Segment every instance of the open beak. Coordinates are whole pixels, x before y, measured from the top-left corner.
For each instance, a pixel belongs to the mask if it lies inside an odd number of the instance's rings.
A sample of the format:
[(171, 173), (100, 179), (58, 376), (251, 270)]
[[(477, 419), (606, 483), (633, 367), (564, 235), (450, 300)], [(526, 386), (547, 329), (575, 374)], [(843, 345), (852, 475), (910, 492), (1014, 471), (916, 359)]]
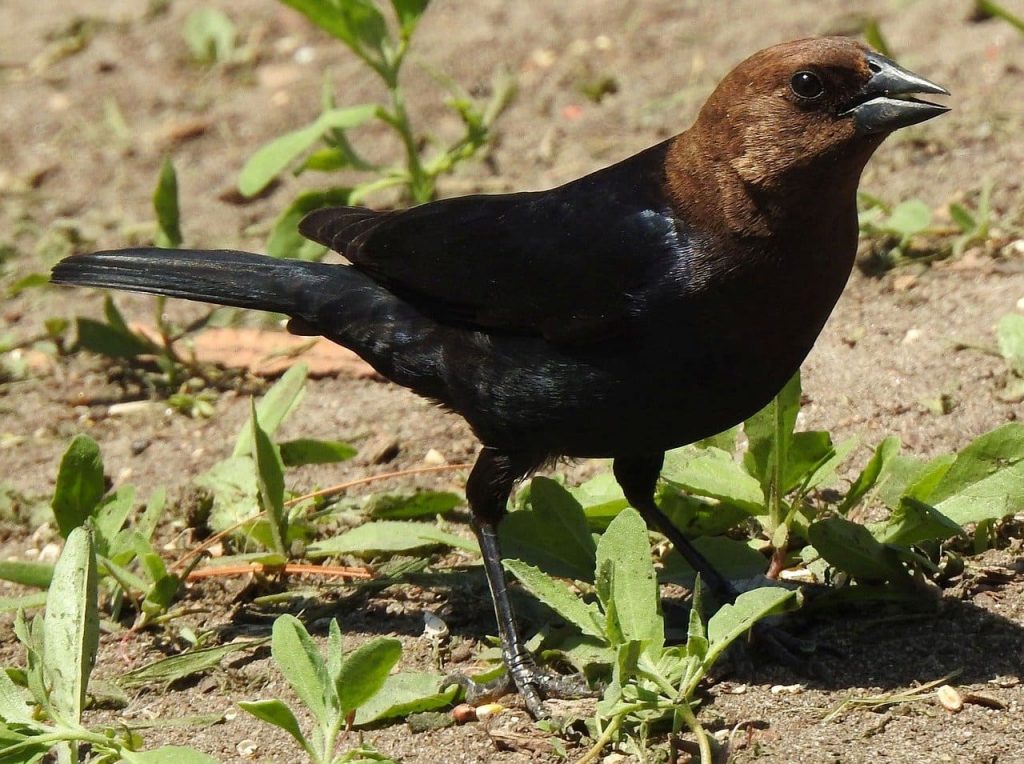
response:
[(949, 107), (913, 98), (913, 94), (935, 94), (950, 95), (946, 89), (903, 68), (890, 59), (875, 52), (868, 52), (865, 57), (873, 75), (841, 116), (852, 116), (857, 131), (862, 134), (885, 133), (925, 121), (948, 111)]

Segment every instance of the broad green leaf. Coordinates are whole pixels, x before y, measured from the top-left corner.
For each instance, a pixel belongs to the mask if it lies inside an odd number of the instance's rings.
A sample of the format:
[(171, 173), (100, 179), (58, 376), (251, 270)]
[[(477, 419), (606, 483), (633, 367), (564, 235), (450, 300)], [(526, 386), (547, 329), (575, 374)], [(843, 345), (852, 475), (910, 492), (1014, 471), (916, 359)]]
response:
[(742, 468), (734, 459), (731, 453), (714, 447), (700, 448), (688, 446), (667, 452), (661, 476), (664, 480), (688, 493), (716, 499), (734, 505), (754, 515), (764, 510), (764, 496), (758, 480)]
[(383, 719), (403, 717), (413, 713), (441, 708), (450, 704), (458, 692), (457, 686), (452, 686), (443, 691), (439, 690), (441, 679), (438, 675), (423, 673), (401, 673), (387, 677), (382, 687), (375, 695), (357, 709), (355, 719), (356, 726), (366, 725)]
[(920, 199), (914, 198), (901, 203), (894, 207), (887, 222), (887, 229), (905, 239), (923, 232), (928, 229), (932, 221), (932, 211), (925, 202)]
[(832, 517), (811, 524), (808, 529), (808, 539), (820, 555), (830, 564), (856, 578), (866, 581), (899, 581), (907, 577), (894, 550), (877, 541), (866, 527), (840, 517)]
[(423, 522), (383, 521), (374, 521), (359, 526), (334, 537), (310, 544), (305, 552), (311, 558), (348, 554), (367, 557), (383, 553), (402, 553), (441, 545), (450, 546), (472, 552), (479, 551), (476, 543)]
[(400, 29), (403, 36), (407, 39), (412, 35), (419, 20), (428, 5), (429, 0), (391, 0), (391, 4), (394, 9), (399, 22)]
[(722, 606), (710, 619), (707, 626), (709, 648), (706, 660), (712, 662), (737, 638), (744, 634), (758, 621), (765, 617), (792, 609), (796, 604), (796, 592), (780, 587), (763, 587), (740, 594), (735, 603)]
[(109, 547), (126, 522), (133, 507), (135, 488), (130, 485), (124, 485), (102, 500), (94, 512), (95, 538), (98, 553), (102, 555), (108, 554)]
[(860, 474), (854, 481), (844, 498), (837, 508), (838, 513), (845, 516), (875, 485), (881, 475), (885, 472), (893, 458), (898, 455), (901, 447), (901, 442), (899, 436), (888, 436), (876, 448), (872, 456)]
[(661, 510), (686, 537), (695, 538), (720, 535), (749, 519), (751, 515), (748, 511), (729, 502), (722, 502), (689, 495), (669, 483), (665, 482), (658, 492), (658, 503)]
[(275, 619), (272, 629), (272, 655), (279, 669), (295, 693), (310, 711), (321, 728), (329, 728), (339, 716), (335, 687), (328, 674), (324, 660), (306, 629), (298, 619), (288, 613)]
[(804, 431), (793, 434), (782, 476), (782, 493), (786, 494), (803, 484), (812, 475), (818, 472), (823, 465), (833, 460), (837, 450), (833, 447), (830, 434), (823, 431)]
[(787, 462), (789, 449), (799, 409), (801, 393), (800, 376), (797, 372), (768, 405), (743, 423), (748, 440), (748, 449), (744, 457), (744, 465), (747, 471), (759, 481), (765, 501), (770, 493), (770, 486), (775, 483), (780, 490), (782, 474)]
[(591, 529), (603, 530), (614, 516), (630, 505), (613, 474), (609, 471), (600, 474), (576, 487), (568, 487), (569, 492), (581, 506)]
[(391, 670), (401, 657), (402, 649), (401, 642), (395, 638), (379, 637), (361, 645), (353, 651), (346, 654), (335, 684), (336, 691), (342, 713), (346, 715), (364, 704), (381, 689)]
[(74, 438), (63, 456), (57, 477), (52, 506), (60, 534), (66, 538), (73, 529), (81, 526), (92, 513), (100, 501), (106, 490), (102, 460), (99, 447), (93, 439), (83, 433)]
[[(178, 200), (178, 189), (175, 169), (169, 157), (165, 157), (162, 164), (157, 184), (153, 197), (153, 204), (158, 226), (155, 242), (156, 247), (169, 248), (179, 247), (183, 240), (180, 225), (180, 214)], [(189, 18), (195, 15), (195, 11)]]
[(1024, 461), (1018, 461), (964, 488), (948, 498), (936, 503), (935, 508), (943, 515), (961, 526), (986, 520), (996, 520), (1024, 511)]
[(75, 726), (80, 722), (89, 678), (95, 659), (99, 637), (99, 620), (97, 606), (97, 573), (91, 533), (86, 527), (77, 527), (70, 532), (61, 555), (56, 564), (48, 596), (43, 624), (43, 639), (45, 662), (51, 685), (50, 700), (56, 716), (63, 723)]
[[(254, 460), (250, 455), (225, 459), (216, 463), (207, 471), (194, 478), (193, 483), (198, 487), (207, 490), (213, 498), (209, 524), (216, 531), (221, 531), (248, 519), (254, 519), (258, 510), (256, 469)], [(251, 434), (251, 425), (247, 420), (246, 431)]]
[[(979, 482), (997, 476), (1003, 470), (1011, 469), (1024, 460), (1024, 423), (1010, 422), (978, 437), (956, 455), (956, 459), (929, 495), (928, 499), (935, 506), (956, 494), (963, 493)], [(1013, 490), (1013, 483), (1007, 483), (1009, 496), (1024, 494), (1024, 483), (1018, 483), (1017, 492)]]
[[(256, 415), (266, 434), (272, 436), (285, 418), (298, 406), (303, 396), (308, 372), (305, 364), (297, 364), (285, 372), (282, 376), (267, 392), (256, 405)], [(252, 423), (251, 418), (239, 434), (231, 457), (245, 456), (252, 453), (253, 444)]]
[(323, 30), (346, 44), (355, 52), (364, 57), (372, 51), (380, 52), (388, 37), (386, 20), (371, 0), (282, 0), (288, 5), (301, 13)]
[(887, 521), (869, 526), (869, 530), (879, 542), (896, 545), (909, 546), (927, 540), (942, 540), (962, 533), (961, 527), (932, 507), (911, 497), (904, 497), (900, 505), (891, 515)]
[(242, 196), (254, 196), (263, 190), (271, 181), (318, 141), (329, 130), (343, 130), (352, 128), (364, 123), (377, 115), (379, 107), (370, 104), (324, 111), (315, 121), (302, 128), (282, 135), (259, 148), (245, 164), (239, 176), (238, 187)]
[[(729, 580), (746, 580), (765, 573), (768, 563), (766, 557), (747, 542), (721, 536), (700, 537), (694, 540), (694, 546), (716, 570)], [(696, 572), (691, 568), (677, 551), (673, 550), (665, 557), (664, 566), (658, 577), (663, 581), (669, 581), (692, 587)]]
[(593, 604), (585, 603), (578, 594), (571, 592), (565, 585), (545, 574), (537, 568), (515, 559), (504, 559), (503, 566), (509, 571), (536, 597), (550, 607), (561, 617), (578, 628), (583, 634), (607, 640), (602, 624), (603, 618)]
[(897, 455), (891, 456), (885, 469), (876, 482), (878, 496), (885, 505), (893, 509), (897, 508), (902, 498), (908, 495), (918, 500), (929, 502), (935, 487), (942, 479), (957, 457), (952, 454), (944, 454), (925, 462), (915, 458)]
[(120, 358), (129, 359), (152, 352), (153, 347), (133, 334), (120, 332), (103, 323), (87, 318), (80, 317), (76, 319), (77, 335), (76, 348), (85, 350), (112, 358)]
[(599, 571), (606, 565), (612, 566), (615, 572), (608, 595), (615, 609), (624, 640), (635, 640), (643, 643), (645, 652), (654, 658), (659, 654), (664, 644), (663, 622), (660, 611), (660, 596), (656, 573), (651, 557), (651, 550), (647, 527), (639, 512), (631, 508), (623, 511), (613, 520), (598, 542), (596, 552), (596, 566)]
[(0, 579), (27, 586), (45, 589), (49, 587), (52, 577), (54, 568), (54, 564), (35, 561), (11, 560), (0, 560)]
[(364, 508), (373, 518), (388, 519), (405, 519), (436, 516), (447, 512), (464, 503), (464, 499), (457, 494), (447, 492), (419, 491), (412, 494), (399, 495), (385, 494), (377, 494), (370, 497)]
[(15, 685), (5, 670), (0, 669), (0, 720), (7, 723), (22, 724), (33, 724), (31, 708), (27, 702), (21, 688)]
[(1000, 352), (1011, 370), (1019, 376), (1024, 377), (1024, 315), (1014, 314), (1009, 314), (1002, 317), (998, 324), (997, 335)]
[(141, 764), (219, 764), (218, 760), (193, 748), (180, 746), (165, 746), (151, 750), (132, 753), (130, 760), (133, 764), (137, 762)]
[(509, 513), (498, 526), (499, 538), (505, 557), (519, 560), (537, 566), (550, 575), (588, 581), (593, 580), (595, 565), (595, 545), (581, 506), (565, 488), (549, 478), (535, 477), (530, 484), (530, 508)]
[(8, 296), (13, 297), (18, 296), (21, 292), (31, 288), (43, 287), (50, 283), (50, 278), (46, 273), (31, 273), (13, 282), (7, 289)]
[(267, 254), (273, 257), (306, 260), (320, 260), (327, 251), (326, 247), (310, 240), (300, 234), (298, 228), (300, 221), (310, 212), (325, 207), (348, 204), (351, 192), (350, 188), (341, 187), (324, 190), (316, 190), (300, 193), (282, 213), (275, 222), (267, 243)]
[(254, 402), (251, 402), (251, 425), (255, 443), (255, 454), (258, 477), (257, 481), (261, 507), (266, 514), (269, 523), (275, 551), (285, 556), (288, 552), (287, 538), (288, 526), (288, 519), (284, 504), (284, 467), (277, 449), (259, 423)]
[(358, 453), (354, 447), (346, 443), (339, 441), (308, 439), (296, 439), (278, 444), (282, 461), (285, 466), (292, 467), (313, 464), (326, 464), (342, 462), (352, 458)]
[(257, 718), (285, 730), (302, 746), (306, 747), (306, 740), (292, 711), (285, 703), (277, 699), (246, 701), (238, 702), (241, 708)]

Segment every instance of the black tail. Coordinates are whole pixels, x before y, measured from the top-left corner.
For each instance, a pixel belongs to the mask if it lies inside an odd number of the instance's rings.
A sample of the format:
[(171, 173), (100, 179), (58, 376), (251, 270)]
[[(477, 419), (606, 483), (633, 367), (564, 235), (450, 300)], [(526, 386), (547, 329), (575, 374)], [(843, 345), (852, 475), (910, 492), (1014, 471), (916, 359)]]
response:
[(309, 313), (320, 305), (346, 268), (342, 266), (295, 260), (279, 259), (235, 250), (186, 250), (151, 248), (141, 248), (99, 252), (66, 258), (54, 267), (51, 279), (54, 283), (127, 290), (181, 298), (229, 306), (276, 312), (304, 318), (312, 318)]

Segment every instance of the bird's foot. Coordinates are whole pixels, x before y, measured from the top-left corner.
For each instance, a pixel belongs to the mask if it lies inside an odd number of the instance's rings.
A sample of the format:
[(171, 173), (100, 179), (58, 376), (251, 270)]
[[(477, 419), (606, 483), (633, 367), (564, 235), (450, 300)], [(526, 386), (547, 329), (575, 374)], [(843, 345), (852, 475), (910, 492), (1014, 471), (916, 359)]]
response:
[(443, 681), (443, 686), (458, 685), (463, 689), (466, 702), (473, 705), (491, 702), (504, 695), (517, 690), (521, 696), (530, 714), (537, 720), (549, 716), (542, 702), (543, 698), (564, 699), (575, 699), (594, 696), (595, 692), (591, 690), (582, 675), (565, 675), (539, 667), (531, 656), (523, 655), (506, 662), (508, 669), (503, 675), (487, 682), (478, 682), (460, 672), (449, 674)]

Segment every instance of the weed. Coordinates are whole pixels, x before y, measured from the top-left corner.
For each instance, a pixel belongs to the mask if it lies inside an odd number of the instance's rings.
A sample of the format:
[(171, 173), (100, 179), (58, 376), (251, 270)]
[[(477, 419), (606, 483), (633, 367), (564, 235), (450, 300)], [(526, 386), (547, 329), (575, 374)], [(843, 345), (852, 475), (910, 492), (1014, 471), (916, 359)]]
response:
[[(408, 115), (400, 75), (415, 29), (428, 4), (427, 0), (390, 0), (398, 28), (392, 32), (384, 15), (371, 0), (281, 0), (345, 45), (385, 85), (388, 95), (387, 103), (373, 103), (337, 108), (329, 84), (325, 82), (321, 115), (309, 124), (263, 145), (247, 162), (239, 175), (238, 188), (244, 196), (255, 196), (289, 167), (296, 166), (295, 172), (348, 169), (368, 173), (370, 177), (354, 186), (301, 193), (276, 221), (266, 248), (271, 256), (319, 259), (326, 249), (301, 238), (296, 231), (298, 220), (311, 210), (332, 204), (359, 204), (375, 192), (390, 188), (399, 189), (403, 201), (419, 203), (434, 199), (437, 179), (480, 153), (489, 140), (493, 125), (514, 95), (514, 84), (506, 74), (495, 74), (490, 100), (481, 107), (468, 93), (443, 74), (435, 73), (435, 77), (450, 93), (447, 104), (461, 120), (464, 134), (426, 158), (422, 157), (421, 140)], [(405, 152), (403, 161), (391, 166), (380, 166), (364, 158), (352, 144), (347, 131), (375, 120), (395, 133)]]

